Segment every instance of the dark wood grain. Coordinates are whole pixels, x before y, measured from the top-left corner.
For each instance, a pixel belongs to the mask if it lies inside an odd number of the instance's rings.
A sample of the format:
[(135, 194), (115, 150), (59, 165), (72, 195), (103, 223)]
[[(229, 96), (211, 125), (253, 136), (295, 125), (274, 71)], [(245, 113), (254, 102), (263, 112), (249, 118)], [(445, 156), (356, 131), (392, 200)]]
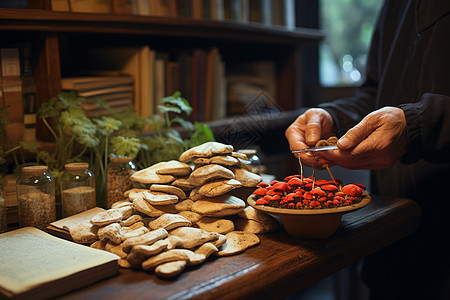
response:
[(344, 216), (339, 229), (331, 238), (320, 240), (304, 240), (291, 238), (282, 230), (274, 234), (260, 235), (261, 243), (239, 255), (210, 259), (202, 265), (186, 270), (178, 277), (172, 280), (161, 280), (152, 274), (141, 271), (129, 270), (122, 270), (120, 275), (64, 296), (65, 299), (281, 299), (290, 294), (302, 289), (331, 274), (405, 237), (415, 231), (419, 222), (420, 210), (417, 204), (411, 200), (386, 198), (372, 196), (373, 201), (367, 206)]

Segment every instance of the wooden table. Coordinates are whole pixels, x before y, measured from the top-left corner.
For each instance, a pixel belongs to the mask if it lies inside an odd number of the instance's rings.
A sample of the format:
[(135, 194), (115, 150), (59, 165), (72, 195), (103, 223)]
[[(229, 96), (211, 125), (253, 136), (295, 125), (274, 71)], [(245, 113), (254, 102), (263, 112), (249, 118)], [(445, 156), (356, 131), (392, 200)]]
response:
[(65, 299), (207, 299), (274, 299), (283, 298), (310, 285), (351, 264), (407, 236), (416, 230), (420, 216), (420, 209), (416, 203), (407, 199), (397, 199), (372, 196), (372, 202), (367, 206), (354, 212), (344, 215), (339, 229), (332, 237), (321, 240), (303, 240), (291, 238), (282, 230), (272, 234), (260, 235), (261, 243), (239, 255), (209, 258), (206, 262), (199, 266), (185, 270), (180, 276), (172, 280), (160, 280), (153, 274), (142, 271), (122, 269), (119, 275), (92, 285), (64, 296)]

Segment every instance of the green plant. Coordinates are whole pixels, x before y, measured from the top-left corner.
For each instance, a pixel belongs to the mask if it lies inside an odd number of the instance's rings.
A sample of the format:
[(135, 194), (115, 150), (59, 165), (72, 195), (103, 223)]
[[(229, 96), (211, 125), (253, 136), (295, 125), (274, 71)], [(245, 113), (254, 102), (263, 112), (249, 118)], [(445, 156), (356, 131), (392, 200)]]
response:
[[(84, 116), (81, 108), (82, 98), (77, 97), (75, 93), (62, 93), (53, 97), (47, 102), (41, 105), (38, 111), (38, 117), (42, 120), (54, 139), (55, 145), (51, 152), (39, 148), (36, 142), (22, 143), (23, 147), (31, 152), (36, 154), (36, 164), (43, 163), (47, 165), (52, 176), (58, 178), (66, 163), (83, 160), (83, 156), (88, 148), (94, 148), (98, 146), (99, 141), (95, 134), (97, 129), (90, 119)], [(81, 150), (75, 147), (81, 144)]]
[[(40, 148), (36, 142), (21, 142), (21, 146), (26, 150), (35, 154), (36, 160), (27, 164), (46, 164), (51, 174), (57, 181), (57, 187), (60, 175), (66, 163), (81, 161), (89, 162), (90, 168), (96, 176), (97, 204), (104, 207), (106, 203), (106, 172), (109, 157), (129, 157), (133, 159), (139, 168), (144, 168), (161, 161), (178, 159), (181, 153), (189, 148), (205, 142), (214, 140), (214, 135), (206, 124), (198, 122), (193, 123), (183, 118), (191, 113), (192, 109), (187, 101), (177, 92), (171, 96), (161, 99), (161, 105), (157, 105), (160, 115), (156, 114), (147, 118), (137, 115), (135, 111), (129, 110), (120, 113), (113, 111), (102, 99), (97, 99), (97, 106), (108, 110), (110, 115), (92, 118), (87, 117), (83, 114), (82, 103), (85, 99), (77, 96), (74, 92), (63, 92), (42, 105), (38, 111), (38, 116), (43, 122), (53, 137), (55, 145), (51, 152)], [(179, 130), (184, 130), (187, 137), (183, 137)], [(59, 192), (57, 188), (57, 204), (59, 204)]]
[[(46, 126), (53, 137), (55, 144), (54, 148), (51, 152), (39, 148), (36, 142), (21, 142), (22, 147), (36, 155), (36, 161), (28, 164), (38, 164), (43, 163), (47, 165), (51, 174), (57, 180), (57, 197), (58, 195), (59, 177), (66, 163), (89, 160), (90, 167), (96, 176), (98, 189), (101, 190), (106, 180), (106, 171), (108, 159), (110, 152), (110, 140), (113, 135), (122, 125), (121, 121), (108, 117), (92, 118), (88, 118), (83, 114), (82, 105), (84, 98), (78, 96), (73, 92), (63, 92), (42, 105), (38, 111), (38, 115)], [(125, 137), (114, 140), (112, 149), (122, 149), (130, 145), (130, 138)], [(99, 205), (103, 206), (102, 200), (101, 196)], [(138, 146), (135, 146), (134, 152), (137, 152)]]
[[(141, 133), (140, 137), (141, 143), (141, 148), (135, 162), (141, 167), (145, 167), (161, 161), (166, 161), (179, 158), (180, 154), (191, 147), (210, 141), (215, 141), (214, 136), (211, 130), (207, 124), (199, 122), (192, 123), (184, 118), (191, 114), (192, 108), (187, 100), (181, 97), (180, 92), (176, 92), (171, 96), (166, 97), (160, 100), (161, 104), (156, 107), (162, 116), (156, 114), (147, 119), (147, 130), (152, 133), (146, 135)], [(179, 131), (185, 131), (185, 138)], [(174, 127), (178, 124), (178, 128)]]
[(140, 148), (140, 144), (139, 139), (133, 137), (118, 135), (120, 129), (123, 125), (121, 121), (112, 117), (103, 116), (101, 117), (92, 119), (93, 123), (97, 126), (96, 136), (99, 141), (98, 147), (91, 148), (90, 153), (91, 153), (90, 158), (92, 171), (96, 174), (96, 185), (97, 201), (100, 206), (106, 207), (106, 192), (108, 159), (112, 156), (127, 157), (134, 158), (139, 150)]

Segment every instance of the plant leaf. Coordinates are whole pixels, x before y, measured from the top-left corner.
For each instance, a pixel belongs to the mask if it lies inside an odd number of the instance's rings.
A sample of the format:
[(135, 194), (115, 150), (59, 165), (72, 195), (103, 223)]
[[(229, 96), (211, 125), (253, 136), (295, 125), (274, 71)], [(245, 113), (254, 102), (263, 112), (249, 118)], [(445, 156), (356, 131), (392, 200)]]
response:
[(112, 154), (122, 157), (129, 157), (134, 158), (137, 154), (139, 151), (140, 147), (140, 143), (139, 139), (120, 136), (118, 136), (111, 139), (111, 142)]
[(174, 113), (179, 114), (182, 112), (181, 109), (175, 106), (158, 105), (157, 107), (160, 112), (164, 114), (172, 112)]
[(180, 117), (174, 117), (172, 120), (172, 122), (178, 123), (185, 129), (190, 132), (192, 132), (193, 131), (195, 127), (194, 126), (191, 122)]
[(98, 126), (103, 135), (107, 136), (108, 135), (119, 129), (122, 124), (122, 122), (113, 118), (104, 116), (101, 117), (97, 119), (94, 119), (94, 121)]
[(176, 107), (180, 110), (179, 114), (182, 112), (189, 116), (192, 111), (192, 108), (187, 100), (181, 97), (181, 93), (178, 91), (171, 96), (163, 98), (160, 102), (163, 103), (163, 106), (168, 107)]
[(198, 122), (194, 122), (195, 130), (191, 137), (191, 141), (194, 145), (193, 146), (199, 145), (210, 141), (215, 141), (215, 138), (213, 133), (209, 126), (205, 123)]

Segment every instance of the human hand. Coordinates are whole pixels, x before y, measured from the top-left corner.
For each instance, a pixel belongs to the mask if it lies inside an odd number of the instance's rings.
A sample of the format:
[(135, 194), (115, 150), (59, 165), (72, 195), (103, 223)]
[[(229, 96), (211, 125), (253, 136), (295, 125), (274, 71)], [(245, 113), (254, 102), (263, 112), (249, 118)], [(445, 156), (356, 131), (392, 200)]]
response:
[(376, 169), (389, 168), (405, 154), (407, 150), (406, 118), (402, 109), (394, 107), (385, 107), (368, 114), (362, 121), (352, 128), (338, 140), (337, 146), (339, 150), (317, 152), (316, 155), (325, 159), (331, 165), (335, 164), (350, 169)]
[[(330, 113), (323, 109), (319, 108), (313, 108), (307, 110), (304, 114), (300, 115), (286, 130), (285, 135), (290, 145), (291, 151), (295, 150), (299, 150), (314, 146), (320, 139), (324, 139), (335, 135), (334, 130), (334, 121)], [(313, 162), (313, 154), (309, 153), (299, 153), (298, 155), (304, 164), (311, 166)]]

